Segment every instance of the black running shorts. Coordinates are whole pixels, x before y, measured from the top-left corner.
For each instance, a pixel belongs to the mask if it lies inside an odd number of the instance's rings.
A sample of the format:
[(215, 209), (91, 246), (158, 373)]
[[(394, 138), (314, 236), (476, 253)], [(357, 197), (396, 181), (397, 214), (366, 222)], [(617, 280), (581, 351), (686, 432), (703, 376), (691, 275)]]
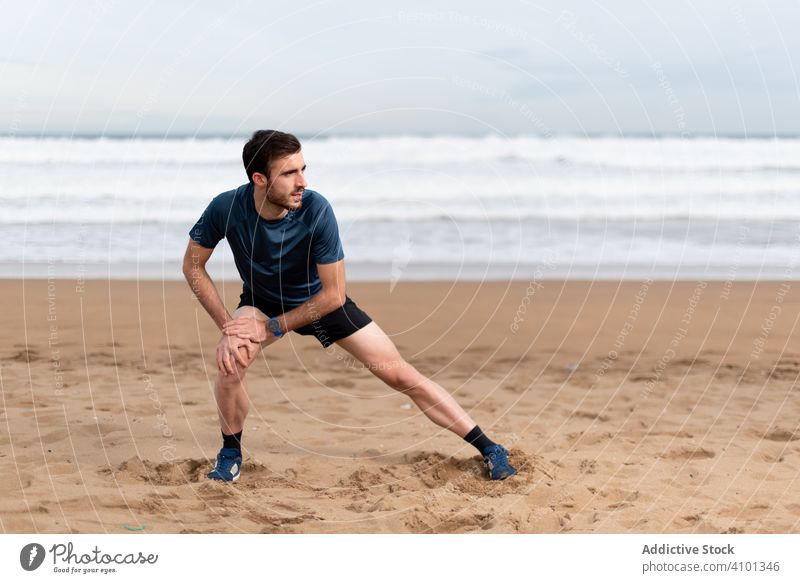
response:
[[(348, 296), (342, 306), (308, 325), (292, 330), (301, 335), (314, 335), (325, 349), (335, 342), (347, 337), (364, 327), (373, 320), (353, 302)], [(281, 305), (266, 301), (254, 296), (245, 289), (240, 296), (240, 301), (238, 307), (247, 306), (253, 306), (257, 308), (269, 317), (275, 317), (291, 309)]]

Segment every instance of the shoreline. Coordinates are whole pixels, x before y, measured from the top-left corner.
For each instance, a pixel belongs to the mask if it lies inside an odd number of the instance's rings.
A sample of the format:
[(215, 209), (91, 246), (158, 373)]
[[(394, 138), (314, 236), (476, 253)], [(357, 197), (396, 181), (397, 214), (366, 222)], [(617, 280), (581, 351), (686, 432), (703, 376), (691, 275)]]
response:
[[(441, 263), (413, 264), (399, 268), (390, 263), (346, 262), (347, 281), (362, 283), (445, 282), (454, 281), (472, 283), (484, 281), (496, 283), (511, 282), (518, 283), (534, 281), (617, 281), (632, 282), (650, 279), (657, 281), (695, 281), (700, 279), (710, 281), (764, 282), (769, 281), (800, 281), (800, 273), (794, 266), (776, 265), (722, 265), (718, 266), (621, 264), (617, 265), (552, 265), (545, 262), (524, 264), (490, 264), (458, 265)], [(35, 263), (24, 266), (24, 278), (20, 264), (0, 263), (0, 281), (56, 279), (60, 281), (81, 280), (143, 281), (154, 282), (158, 281), (183, 282), (181, 264), (151, 264), (128, 266)], [(233, 283), (241, 281), (232, 260), (228, 258), (220, 260), (213, 256), (207, 270), (214, 281)]]

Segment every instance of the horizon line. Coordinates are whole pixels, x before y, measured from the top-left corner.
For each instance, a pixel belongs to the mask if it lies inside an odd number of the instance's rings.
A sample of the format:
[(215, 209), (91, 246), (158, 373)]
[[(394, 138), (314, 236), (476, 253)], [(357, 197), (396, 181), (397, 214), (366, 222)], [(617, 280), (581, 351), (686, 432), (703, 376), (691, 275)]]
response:
[[(296, 132), (297, 137), (302, 140), (315, 139), (350, 138), (385, 138), (412, 137), (435, 138), (439, 137), (478, 138), (494, 137), (511, 138), (527, 137), (547, 140), (563, 138), (577, 138), (596, 139), (611, 138), (634, 139), (679, 139), (688, 140), (713, 138), (746, 140), (784, 139), (800, 138), (800, 133), (788, 132), (757, 132), (747, 133), (725, 132), (712, 133), (642, 132), (593, 132), (581, 133), (564, 131), (547, 134), (535, 133), (512, 133), (436, 132), (396, 132), (376, 133), (356, 132), (322, 133)], [(24, 132), (0, 134), (2, 139), (31, 138), (118, 139), (248, 139), (251, 133), (239, 133), (205, 132), (201, 133), (179, 132), (67, 132)]]

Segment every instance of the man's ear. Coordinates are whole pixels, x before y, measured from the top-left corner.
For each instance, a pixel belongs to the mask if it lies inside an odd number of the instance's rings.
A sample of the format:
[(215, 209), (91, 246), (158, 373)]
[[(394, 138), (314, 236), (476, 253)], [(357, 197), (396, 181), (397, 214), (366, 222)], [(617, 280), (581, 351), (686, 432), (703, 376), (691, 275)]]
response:
[(260, 173), (254, 173), (253, 176), (253, 181), (255, 185), (261, 187), (266, 186), (268, 185), (268, 181), (266, 177), (262, 174)]

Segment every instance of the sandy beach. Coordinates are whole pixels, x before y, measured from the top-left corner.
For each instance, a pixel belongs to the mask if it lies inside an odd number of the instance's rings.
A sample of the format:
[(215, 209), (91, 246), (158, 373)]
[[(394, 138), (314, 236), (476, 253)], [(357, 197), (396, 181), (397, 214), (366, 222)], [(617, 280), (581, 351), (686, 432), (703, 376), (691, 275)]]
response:
[[(205, 480), (221, 442), (213, 397), (214, 349), (219, 333), (183, 282), (0, 280), (0, 300), (5, 307), (0, 367), (0, 529), (7, 533), (455, 533), (656, 532), (679, 533), (800, 533), (800, 412), (798, 326), (800, 286), (797, 282), (630, 282), (406, 283), (353, 283), (347, 293), (393, 337), (406, 359), (450, 390), (489, 435), (508, 445), (521, 474), (500, 484), (488, 481), (474, 448), (429, 422), (404, 396), (394, 393), (340, 352), (323, 350), (314, 339), (293, 335), (266, 349), (249, 374), (252, 406), (245, 430), (243, 477), (233, 486)], [(240, 287), (233, 283), (222, 286), (228, 309), (234, 309)]]

